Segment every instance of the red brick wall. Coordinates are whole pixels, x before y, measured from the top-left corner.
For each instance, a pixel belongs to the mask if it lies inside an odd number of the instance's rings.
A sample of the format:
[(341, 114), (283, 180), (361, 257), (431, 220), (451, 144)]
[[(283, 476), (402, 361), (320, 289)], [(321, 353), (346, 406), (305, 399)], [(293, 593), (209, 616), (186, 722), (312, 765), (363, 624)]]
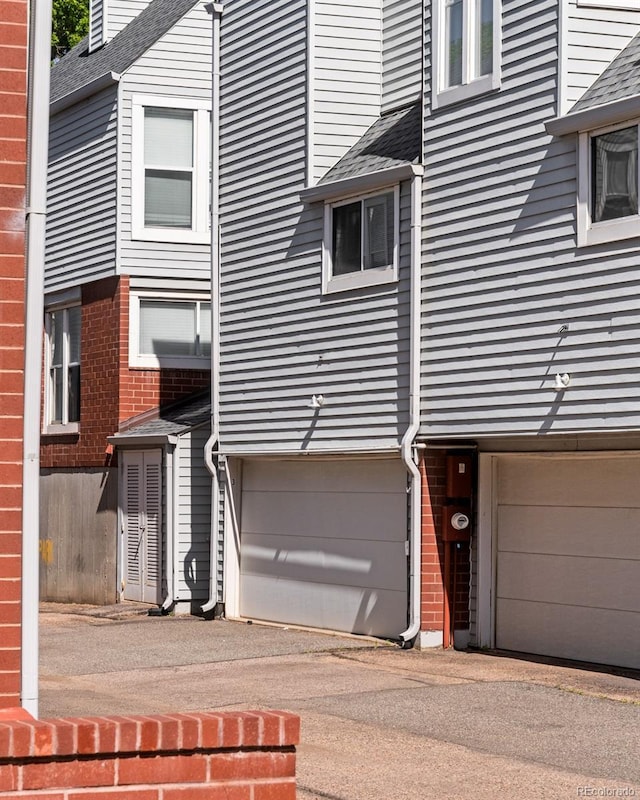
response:
[[(422, 631), (443, 631), (444, 623), (444, 596), (443, 589), (445, 576), (444, 553), (445, 546), (450, 548), (451, 566), (451, 574), (449, 584), (451, 607), (455, 630), (465, 630), (469, 628), (469, 592), (470, 568), (469, 547), (466, 543), (445, 545), (442, 539), (442, 508), (446, 501), (446, 451), (428, 451), (420, 465), (422, 478)], [(453, 597), (455, 587), (455, 601)]]
[(26, 154), (26, 76), (27, 4), (24, 0), (0, 0), (0, 586), (0, 708), (18, 705), (20, 689), (20, 591), (22, 440), (23, 412), (24, 279), (25, 262), (24, 258)]
[(0, 798), (20, 798), (24, 800), (79, 800), (99, 797), (103, 800), (283, 800), (295, 800), (295, 748), (299, 740), (299, 717), (283, 712), (222, 712), (218, 713), (192, 713), (152, 716), (68, 719), (35, 721), (0, 721)]
[(50, 468), (97, 467), (115, 463), (106, 453), (107, 437), (117, 432), (119, 422), (158, 406), (169, 404), (209, 385), (209, 372), (196, 370), (140, 369), (128, 367), (129, 327), (128, 307), (129, 281), (128, 276), (103, 280), (83, 286), (82, 294), (81, 370), (81, 397), (80, 430), (79, 434), (44, 436), (41, 457), (41, 466)]

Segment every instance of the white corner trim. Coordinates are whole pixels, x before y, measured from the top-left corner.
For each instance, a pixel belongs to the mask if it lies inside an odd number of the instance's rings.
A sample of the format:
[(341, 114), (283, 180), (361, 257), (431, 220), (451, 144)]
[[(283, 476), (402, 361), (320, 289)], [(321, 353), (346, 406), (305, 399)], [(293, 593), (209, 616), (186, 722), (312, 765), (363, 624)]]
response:
[(635, 95), (620, 100), (554, 118), (545, 123), (546, 132), (554, 136), (561, 136), (572, 133), (588, 131), (608, 125), (613, 125), (640, 117), (640, 95)]
[(113, 72), (107, 72), (55, 101), (50, 104), (50, 114), (52, 116), (80, 101), (88, 98), (97, 93), (101, 90), (120, 81), (121, 74)]
[(362, 194), (366, 192), (379, 189), (396, 184), (400, 181), (410, 179), (414, 176), (421, 176), (425, 173), (423, 166), (414, 164), (403, 164), (403, 165), (375, 172), (359, 175), (328, 183), (315, 186), (308, 186), (300, 191), (300, 198), (303, 203), (331, 200), (351, 195)]
[(497, 458), (489, 454), (480, 454), (478, 473), (478, 531), (476, 543), (477, 551), (476, 631), (476, 645), (480, 647), (494, 647), (494, 530), (497, 478)]

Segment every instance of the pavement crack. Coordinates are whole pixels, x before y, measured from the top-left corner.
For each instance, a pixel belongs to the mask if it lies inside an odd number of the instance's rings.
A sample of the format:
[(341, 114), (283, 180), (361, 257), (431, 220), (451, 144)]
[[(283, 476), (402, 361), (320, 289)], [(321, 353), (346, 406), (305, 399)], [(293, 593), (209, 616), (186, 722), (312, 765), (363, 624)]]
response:
[(323, 800), (347, 800), (349, 799), (341, 795), (337, 795), (325, 792), (306, 786), (297, 783), (297, 789), (304, 792), (312, 794), (314, 798), (320, 798)]

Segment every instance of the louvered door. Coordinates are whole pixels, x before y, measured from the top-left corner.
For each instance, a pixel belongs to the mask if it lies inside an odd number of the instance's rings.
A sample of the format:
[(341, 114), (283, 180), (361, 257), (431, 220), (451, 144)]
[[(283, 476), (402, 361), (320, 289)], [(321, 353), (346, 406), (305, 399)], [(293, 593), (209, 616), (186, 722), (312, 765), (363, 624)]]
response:
[(123, 532), (124, 538), (123, 557), (124, 599), (156, 604), (160, 602), (162, 571), (162, 461), (161, 450), (123, 453)]

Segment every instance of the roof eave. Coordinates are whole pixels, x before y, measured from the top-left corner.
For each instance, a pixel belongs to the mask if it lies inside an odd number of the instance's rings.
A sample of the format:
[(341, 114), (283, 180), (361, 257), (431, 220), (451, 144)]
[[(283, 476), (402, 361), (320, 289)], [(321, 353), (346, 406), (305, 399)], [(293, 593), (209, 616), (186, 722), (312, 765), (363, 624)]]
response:
[(51, 116), (56, 114), (80, 101), (88, 98), (105, 88), (118, 83), (121, 77), (120, 73), (109, 71), (52, 102), (50, 105), (50, 112)]
[(174, 445), (178, 443), (179, 434), (137, 434), (117, 434), (107, 437), (107, 442), (117, 447), (130, 446), (155, 446)]
[(309, 203), (367, 191), (385, 187), (410, 178), (423, 175), (424, 169), (421, 165), (407, 163), (394, 167), (373, 172), (357, 175), (339, 180), (305, 188), (300, 191), (300, 198), (302, 202)]
[(611, 125), (626, 121), (640, 116), (640, 95), (634, 95), (615, 101), (554, 118), (545, 123), (546, 132), (554, 136), (562, 136), (573, 133), (597, 129), (606, 125)]

